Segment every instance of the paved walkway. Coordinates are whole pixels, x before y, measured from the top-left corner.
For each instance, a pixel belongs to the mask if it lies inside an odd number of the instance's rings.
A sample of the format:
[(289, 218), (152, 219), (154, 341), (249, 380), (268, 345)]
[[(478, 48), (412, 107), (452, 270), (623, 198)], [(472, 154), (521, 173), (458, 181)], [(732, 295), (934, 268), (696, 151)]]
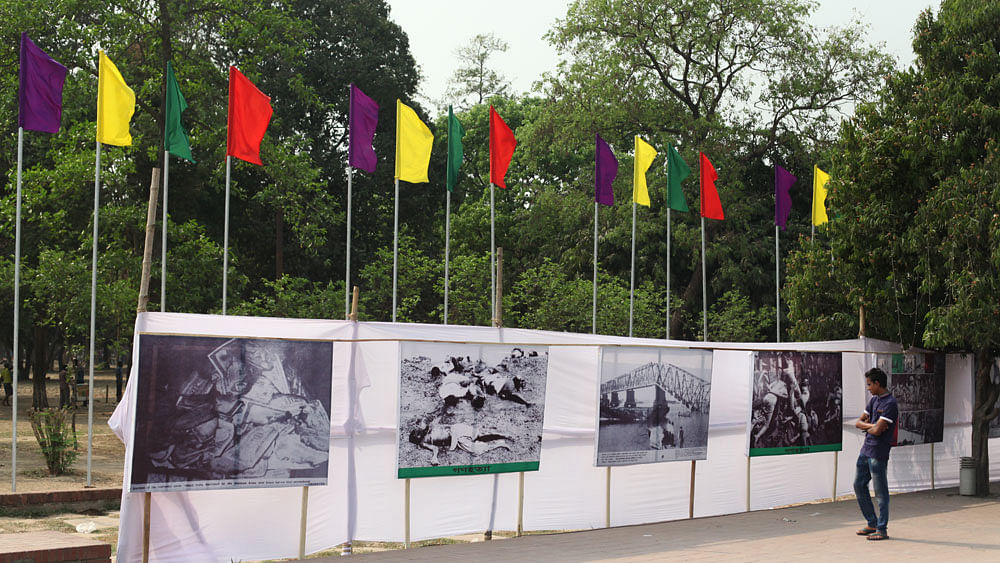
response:
[[(382, 561), (417, 561), (430, 562), (465, 561), (666, 561), (820, 561), (867, 560), (890, 561), (922, 560), (975, 562), (980, 561), (1000, 562), (1000, 498), (995, 495), (987, 499), (960, 496), (955, 488), (892, 495), (889, 541), (872, 542), (855, 535), (855, 530), (863, 525), (856, 502), (851, 500), (672, 522), (462, 544), (434, 546), (352, 556), (351, 560), (367, 563)], [(346, 560), (338, 557), (312, 560), (342, 563)]]

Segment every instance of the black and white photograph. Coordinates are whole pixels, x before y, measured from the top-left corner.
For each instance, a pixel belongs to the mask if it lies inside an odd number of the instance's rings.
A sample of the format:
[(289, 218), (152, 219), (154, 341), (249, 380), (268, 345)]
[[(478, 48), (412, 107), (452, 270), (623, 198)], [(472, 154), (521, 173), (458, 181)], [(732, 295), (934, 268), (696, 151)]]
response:
[(397, 473), (399, 478), (508, 472), (537, 470), (539, 466), (548, 362), (548, 348), (493, 344), (438, 343), (401, 342)]
[(328, 477), (333, 349), (331, 342), (267, 339), (233, 338), (142, 334), (139, 343), (136, 413), (130, 484), (131, 492), (145, 492), (325, 485)]
[(711, 351), (626, 347), (603, 347), (601, 351), (601, 371), (598, 395), (599, 404), (597, 444), (595, 458), (596, 466), (613, 466), (684, 460), (702, 460), (707, 458), (708, 433), (713, 355)]
[(930, 353), (893, 354), (892, 361), (892, 371), (889, 375), (889, 390), (897, 400), (900, 421), (897, 426), (897, 446), (940, 442), (943, 441), (945, 389), (945, 355)]
[(769, 351), (754, 353), (752, 381), (751, 419), (749, 426), (749, 455), (753, 456), (804, 453), (819, 451), (839, 451), (842, 447), (843, 394), (842, 389), (842, 362), (840, 353)]

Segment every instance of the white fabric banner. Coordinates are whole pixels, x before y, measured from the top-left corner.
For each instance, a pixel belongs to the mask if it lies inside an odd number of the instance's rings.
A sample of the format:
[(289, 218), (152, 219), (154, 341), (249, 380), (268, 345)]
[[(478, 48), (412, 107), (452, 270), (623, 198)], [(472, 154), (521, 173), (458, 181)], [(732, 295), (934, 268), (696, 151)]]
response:
[[(405, 538), (405, 481), (396, 478), (396, 463), (400, 341), (420, 341), (525, 344), (550, 346), (540, 471), (524, 473), (524, 530), (567, 530), (605, 527), (608, 469), (594, 466), (600, 346), (617, 345), (713, 349), (708, 457), (695, 465), (694, 516), (699, 517), (746, 511), (748, 478), (746, 444), (752, 352), (758, 350), (826, 351), (843, 353), (844, 451), (752, 458), (749, 473), (751, 510), (831, 497), (834, 490), (834, 464), (837, 459), (836, 494), (851, 493), (855, 462), (862, 439), (852, 423), (864, 408), (864, 369), (875, 364), (875, 353), (900, 352), (894, 344), (866, 339), (826, 342), (765, 344), (688, 342), (496, 328), (216, 316), (145, 312), (137, 318), (136, 333), (206, 335), (323, 340), (334, 341), (329, 485), (309, 488), (306, 552), (331, 548), (348, 540), (401, 541)], [(152, 493), (150, 555), (156, 561), (222, 561), (295, 557), (298, 551), (302, 492), (301, 488)], [(518, 474), (413, 478), (410, 497), (411, 540), (487, 531), (517, 529)], [(610, 519), (613, 526), (687, 518), (691, 461), (682, 461), (611, 468)], [(945, 416), (945, 442), (934, 445), (935, 486), (956, 485), (959, 458), (971, 450), (972, 356), (948, 356)], [(890, 489), (896, 491), (931, 487), (931, 445), (894, 448), (890, 464)], [(123, 493), (118, 552), (119, 561), (141, 559), (143, 493)], [(133, 427), (136, 369), (134, 365), (125, 395), (109, 423), (126, 444)], [(992, 470), (1000, 470), (1000, 440), (991, 441)]]

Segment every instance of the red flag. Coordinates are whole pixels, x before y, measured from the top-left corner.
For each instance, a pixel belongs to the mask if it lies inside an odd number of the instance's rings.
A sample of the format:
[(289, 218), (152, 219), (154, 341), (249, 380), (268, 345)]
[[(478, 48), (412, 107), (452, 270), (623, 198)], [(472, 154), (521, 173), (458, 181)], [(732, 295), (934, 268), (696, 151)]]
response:
[(490, 164), (490, 182), (502, 188), (506, 188), (504, 177), (507, 171), (515, 149), (517, 142), (512, 131), (494, 109), (491, 105), (489, 111), (489, 142)]
[(229, 76), (229, 94), (227, 156), (232, 156), (254, 164), (263, 165), (260, 158), (260, 145), (273, 112), (269, 97), (265, 95), (235, 67), (231, 65)]
[(704, 153), (699, 153), (700, 167), (701, 209), (701, 215), (707, 218), (719, 220), (724, 220), (724, 215), (723, 210), (719, 196), (714, 183), (718, 179), (718, 175), (712, 164)]

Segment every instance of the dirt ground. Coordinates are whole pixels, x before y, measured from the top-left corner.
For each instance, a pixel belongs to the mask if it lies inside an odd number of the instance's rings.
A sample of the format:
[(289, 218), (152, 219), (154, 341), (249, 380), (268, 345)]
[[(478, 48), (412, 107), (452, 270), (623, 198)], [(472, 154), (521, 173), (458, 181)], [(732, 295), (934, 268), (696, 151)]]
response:
[[(76, 430), (79, 454), (69, 473), (59, 476), (50, 476), (38, 443), (31, 429), (29, 414), (32, 409), (32, 381), (21, 381), (18, 386), (17, 461), (16, 492), (29, 492), (78, 489), (87, 486), (87, 407), (81, 403), (77, 408), (76, 419)], [(114, 371), (95, 371), (94, 427), (91, 474), (92, 485), (96, 487), (120, 487), (122, 483), (125, 451), (124, 445), (111, 431), (107, 422), (116, 405)], [(12, 415), (10, 406), (0, 406), (0, 489), (0, 493), (12, 493), (11, 460)], [(49, 373), (47, 379), (46, 389), (50, 407), (59, 405), (59, 387), (56, 373)]]

